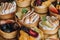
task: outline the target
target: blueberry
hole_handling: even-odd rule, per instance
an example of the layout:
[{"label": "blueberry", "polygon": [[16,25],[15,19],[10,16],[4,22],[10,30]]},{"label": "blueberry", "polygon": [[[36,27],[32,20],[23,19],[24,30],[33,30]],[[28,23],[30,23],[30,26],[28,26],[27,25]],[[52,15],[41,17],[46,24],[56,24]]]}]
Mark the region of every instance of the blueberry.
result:
[{"label": "blueberry", "polygon": [[12,32],[18,29],[18,26],[17,25],[19,24],[15,23],[7,23],[9,24],[5,24],[1,25],[1,30],[5,32]]}]

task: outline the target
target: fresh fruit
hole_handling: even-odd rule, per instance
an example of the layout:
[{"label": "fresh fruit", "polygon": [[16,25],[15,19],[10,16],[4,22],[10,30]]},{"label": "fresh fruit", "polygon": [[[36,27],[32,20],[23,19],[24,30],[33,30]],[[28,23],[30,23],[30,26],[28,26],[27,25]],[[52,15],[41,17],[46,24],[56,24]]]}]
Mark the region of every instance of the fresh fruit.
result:
[{"label": "fresh fruit", "polygon": [[23,8],[22,11],[23,14],[25,14],[29,11],[25,8]]},{"label": "fresh fruit", "polygon": [[30,30],[29,34],[34,37],[38,37],[38,33],[32,30]]},{"label": "fresh fruit", "polygon": [[58,11],[52,4],[49,8],[49,10],[57,14],[58,14]]},{"label": "fresh fruit", "polygon": [[17,24],[13,23],[10,23],[6,24],[1,25],[1,27],[0,27],[2,31],[7,32],[12,32],[16,30],[17,30]]},{"label": "fresh fruit", "polygon": [[39,34],[35,31],[31,29],[24,26],[22,26],[21,29],[22,30],[29,34],[30,35],[34,37],[37,37],[38,35]]}]

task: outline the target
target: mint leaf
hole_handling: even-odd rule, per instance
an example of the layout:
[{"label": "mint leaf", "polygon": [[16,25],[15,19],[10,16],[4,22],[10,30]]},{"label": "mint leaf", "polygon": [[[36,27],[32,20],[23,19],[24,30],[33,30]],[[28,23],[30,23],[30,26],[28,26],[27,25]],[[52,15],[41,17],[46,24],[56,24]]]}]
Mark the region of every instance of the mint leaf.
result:
[{"label": "mint leaf", "polygon": [[23,14],[25,14],[29,11],[25,8],[23,8],[22,11]]},{"label": "mint leaf", "polygon": [[42,21],[46,21],[47,20],[45,16],[42,16]]}]

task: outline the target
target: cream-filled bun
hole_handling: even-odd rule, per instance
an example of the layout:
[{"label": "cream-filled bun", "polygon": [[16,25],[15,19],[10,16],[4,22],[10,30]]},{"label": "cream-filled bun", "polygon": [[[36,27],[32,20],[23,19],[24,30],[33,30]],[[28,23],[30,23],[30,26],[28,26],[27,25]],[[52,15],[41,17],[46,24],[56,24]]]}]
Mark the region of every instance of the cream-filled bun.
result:
[{"label": "cream-filled bun", "polygon": [[[40,13],[47,13],[48,9],[47,11],[47,6],[48,8],[51,3],[50,1],[42,0],[32,0],[31,5],[35,10],[35,12]],[[47,5],[47,3],[48,3],[48,4]]]},{"label": "cream-filled bun", "polygon": [[59,21],[56,17],[52,16],[51,17],[49,16],[45,17],[42,17],[42,19],[39,23],[39,27],[42,29],[45,34],[53,34],[57,33],[59,24]]},{"label": "cream-filled bun", "polygon": [[14,1],[10,3],[9,2],[1,3],[1,5],[0,10],[1,8],[0,13],[0,19],[6,19],[11,18],[15,16],[16,8],[16,2]]},{"label": "cream-filled bun", "polygon": [[21,21],[20,19],[21,24],[27,27],[36,27],[38,25],[39,19],[39,15],[35,13],[33,9],[31,10],[33,11],[28,11],[23,17]]}]

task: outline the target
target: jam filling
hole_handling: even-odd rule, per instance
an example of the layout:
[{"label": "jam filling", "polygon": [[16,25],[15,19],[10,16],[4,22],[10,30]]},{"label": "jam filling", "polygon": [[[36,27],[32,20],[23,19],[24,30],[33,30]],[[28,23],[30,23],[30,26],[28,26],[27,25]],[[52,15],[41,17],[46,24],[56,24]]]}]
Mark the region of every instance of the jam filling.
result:
[{"label": "jam filling", "polygon": [[34,2],[34,6],[40,6],[42,3],[43,2],[47,1],[45,0],[35,0]]},{"label": "jam filling", "polygon": [[1,25],[0,29],[4,32],[9,32],[7,33],[15,31],[18,29],[18,24],[16,23],[7,23],[2,25]]},{"label": "jam filling", "polygon": [[38,37],[38,33],[35,31],[27,27],[23,26],[21,26],[20,30],[22,30],[30,35],[34,37]]}]

